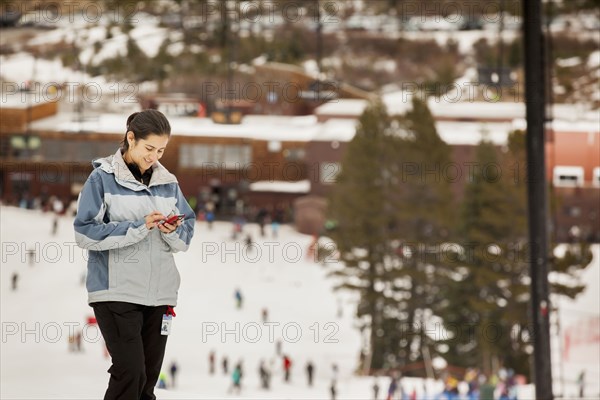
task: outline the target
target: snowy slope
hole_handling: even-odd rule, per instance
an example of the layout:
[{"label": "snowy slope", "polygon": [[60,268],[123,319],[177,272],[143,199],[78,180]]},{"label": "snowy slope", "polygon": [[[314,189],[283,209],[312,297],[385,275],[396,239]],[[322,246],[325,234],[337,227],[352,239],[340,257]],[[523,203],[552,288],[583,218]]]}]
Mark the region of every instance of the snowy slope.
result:
[{"label": "snowy slope", "polygon": [[577,383],[577,378],[581,371],[585,371],[586,395],[600,395],[600,246],[596,245],[591,248],[595,256],[592,264],[579,276],[579,281],[586,285],[586,290],[575,299],[561,298],[556,301],[554,305],[558,310],[560,321],[560,340],[556,334],[553,343],[553,372],[555,393],[561,393],[567,398],[574,398],[578,396],[579,390]]},{"label": "snowy slope", "polygon": [[[311,238],[297,233],[285,226],[281,229],[279,242],[269,238],[261,239],[252,253],[245,253],[243,243],[230,240],[230,223],[218,223],[211,232],[204,223],[198,223],[195,237],[189,252],[175,255],[182,278],[179,303],[165,358],[165,371],[172,360],[176,360],[180,368],[178,392],[168,391],[161,398],[205,398],[228,397],[229,378],[220,372],[214,376],[208,375],[208,353],[215,349],[218,362],[226,354],[231,365],[241,359],[245,370],[243,395],[250,397],[323,398],[327,396],[333,361],[339,365],[339,393],[342,398],[365,398],[370,391],[370,382],[352,377],[360,347],[359,333],[352,325],[352,304],[346,303],[342,319],[337,316],[339,294],[333,292],[322,268],[304,256]],[[1,398],[89,399],[101,397],[108,378],[109,359],[104,357],[102,343],[94,326],[83,326],[92,313],[86,302],[86,291],[80,282],[85,263],[83,251],[74,246],[71,218],[61,217],[57,236],[51,236],[52,215],[2,206],[0,210],[2,247],[1,292],[2,347],[1,352]],[[275,359],[275,342],[281,338],[283,352],[290,355],[294,364],[291,384],[283,384],[280,358]],[[273,360],[272,392],[259,390],[257,368],[260,359]],[[69,353],[67,341],[70,329],[83,329],[84,333],[83,353]],[[309,358],[316,364],[316,385],[311,389],[307,388],[304,367]],[[233,293],[237,286],[242,290],[245,300],[242,310],[235,309]],[[268,307],[272,330],[262,324],[261,309]],[[29,266],[27,249],[37,248],[38,261]],[[10,277],[16,270],[19,274],[18,290],[10,290]],[[250,225],[245,228],[258,239],[258,227]],[[224,328],[230,332],[222,338],[220,332]],[[216,328],[219,334],[209,335]]]},{"label": "snowy slope", "polygon": [[[165,373],[171,362],[176,360],[180,370],[177,389],[157,390],[160,399],[203,399],[226,398],[261,399],[329,399],[329,386],[333,376],[331,364],[338,364],[338,399],[371,399],[373,379],[354,376],[361,340],[357,329],[353,326],[354,304],[350,295],[332,291],[332,283],[323,268],[306,258],[306,249],[312,238],[297,233],[291,227],[283,226],[277,240],[271,237],[259,238],[257,225],[250,224],[244,228],[258,242],[251,253],[242,241],[231,240],[231,224],[218,222],[210,232],[205,223],[198,223],[190,251],[176,255],[182,281],[173,332],[168,342],[164,366]],[[86,302],[87,295],[81,279],[85,269],[85,253],[74,245],[71,217],[61,217],[57,236],[51,236],[52,214],[1,206],[0,211],[0,239],[2,250],[0,274],[0,318],[2,325],[2,340],[0,344],[0,399],[97,399],[102,397],[107,383],[110,360],[105,357],[103,343],[95,326],[86,324],[87,317],[94,315]],[[231,377],[222,373],[219,362],[225,354],[231,366],[242,359],[244,370],[242,395],[228,393]],[[578,300],[561,306],[598,314],[598,282]],[[277,339],[282,340],[282,351],[293,359],[292,383],[284,384],[280,358],[275,353]],[[271,366],[273,377],[270,391],[260,390],[257,369],[262,358]],[[77,330],[83,330],[83,353],[68,352],[68,335]],[[307,387],[304,367],[309,358],[316,366],[315,386]],[[406,391],[423,393],[423,380],[404,378],[402,384]],[[588,388],[594,392],[598,388],[592,374],[600,363],[600,359],[589,365]],[[211,349],[217,353],[217,374],[208,374],[208,356]],[[598,278],[598,246],[595,246],[595,264],[586,275],[590,282]],[[242,310],[235,309],[234,291],[238,286],[245,296]],[[442,389],[439,382],[427,381],[426,386],[430,399]],[[272,331],[261,322],[262,307],[268,308]],[[11,291],[11,276],[15,272],[19,273],[18,290]],[[379,379],[381,399],[387,387],[388,378]],[[524,398],[532,398],[532,386],[520,388]],[[565,363],[567,379],[577,370],[573,364]],[[36,248],[34,263],[30,265],[27,252]],[[567,384],[565,394],[575,391],[574,384]],[[343,310],[342,317],[337,316],[340,304]]]}]

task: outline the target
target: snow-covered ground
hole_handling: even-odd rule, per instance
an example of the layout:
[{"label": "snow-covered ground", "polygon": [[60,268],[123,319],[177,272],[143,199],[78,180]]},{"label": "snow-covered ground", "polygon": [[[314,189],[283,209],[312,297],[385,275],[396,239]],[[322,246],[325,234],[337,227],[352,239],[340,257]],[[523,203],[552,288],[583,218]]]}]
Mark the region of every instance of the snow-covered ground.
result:
[{"label": "snow-covered ground", "polygon": [[[373,378],[360,377],[355,374],[361,342],[360,334],[353,324],[355,304],[351,295],[332,291],[333,282],[324,268],[306,257],[311,237],[299,234],[288,226],[283,226],[277,239],[271,237],[259,238],[257,225],[246,225],[245,230],[253,235],[256,244],[251,252],[242,241],[231,240],[231,224],[219,222],[210,231],[205,223],[199,221],[190,251],[175,255],[182,278],[177,314],[167,348],[164,365],[165,373],[173,360],[179,364],[177,389],[157,390],[160,399],[248,398],[261,399],[323,399],[329,397],[333,362],[339,366],[338,399],[371,399]],[[71,217],[60,217],[57,236],[51,236],[52,214],[2,206],[0,210],[2,258],[0,273],[1,290],[0,315],[2,330],[0,377],[0,397],[10,399],[101,399],[107,382],[110,360],[105,356],[103,343],[95,325],[87,325],[87,318],[94,315],[86,302],[86,292],[81,280],[85,270],[85,253],[74,245]],[[230,366],[241,360],[245,371],[242,395],[228,393],[231,378],[220,370],[222,356],[228,356]],[[574,307],[598,315],[598,306],[591,303],[598,298],[598,285],[582,296],[584,303],[562,303],[565,309]],[[588,364],[566,364],[562,367],[568,371],[586,368],[589,390],[595,390],[598,384],[593,375],[600,362],[592,357]],[[291,383],[284,384],[280,358],[276,354],[276,340],[282,341],[282,353],[289,355],[293,362]],[[263,358],[273,373],[271,391],[266,391],[259,388],[258,365]],[[83,332],[83,353],[68,351],[68,335],[77,331]],[[307,386],[304,368],[309,359],[316,365],[316,379],[313,388]],[[418,379],[405,378],[402,385],[409,393],[414,387],[422,394],[423,382]],[[217,373],[210,376],[208,358],[213,349],[216,353]],[[233,294],[238,287],[245,297],[242,309],[236,309]],[[439,393],[440,383],[430,381],[426,383],[429,394]],[[18,290],[11,290],[11,277],[15,271],[19,273]],[[531,386],[521,388],[522,398],[532,398],[532,390]],[[583,279],[598,279],[597,264]],[[387,387],[388,378],[379,379],[381,399]],[[268,325],[263,324],[261,314],[264,307],[268,309]],[[567,393],[575,393],[576,386],[569,383]],[[32,264],[28,251],[36,249]]]},{"label": "snow-covered ground", "polygon": [[564,298],[556,299],[554,306],[558,309],[560,335],[555,331],[553,339],[553,372],[555,393],[563,395],[565,399],[576,398],[578,394],[577,379],[581,371],[585,372],[586,395],[590,396],[593,394],[600,399],[600,256],[600,246],[594,245],[592,249],[594,256],[592,263],[579,277],[579,282],[586,284],[586,290],[574,300]]},{"label": "snow-covered ground", "polygon": [[[353,304],[349,297],[332,291],[333,282],[327,279],[324,268],[305,257],[311,237],[298,234],[288,225],[281,228],[279,239],[259,238],[257,225],[246,225],[247,232],[251,232],[258,243],[252,252],[245,251],[243,242],[231,240],[231,224],[218,222],[210,232],[204,222],[199,224],[190,251],[175,255],[182,278],[177,314],[165,357],[165,372],[173,360],[180,366],[177,390],[158,391],[163,399],[210,398],[327,398],[332,375],[332,362],[339,366],[338,392],[341,399],[370,399],[372,379],[354,377],[360,347],[360,334],[353,326]],[[102,397],[107,382],[110,360],[104,356],[103,343],[95,326],[84,325],[93,312],[86,303],[87,295],[81,279],[85,269],[85,253],[74,245],[71,217],[61,217],[57,236],[51,236],[52,215],[2,206],[0,210],[2,253],[1,282],[1,398],[20,399],[96,399]],[[231,376],[221,373],[220,362],[224,355],[228,356],[230,366],[242,359],[245,373],[242,396],[227,394]],[[293,361],[292,383],[283,383],[280,357],[276,357],[276,340],[282,340],[282,352],[289,355]],[[272,391],[259,389],[258,364],[261,359],[273,365]],[[83,329],[83,353],[68,352],[68,332]],[[304,368],[309,358],[315,364],[316,380],[313,388],[308,388]],[[218,373],[211,377],[208,371],[208,355],[212,349],[216,353]],[[234,291],[239,286],[245,298],[242,310],[235,308]],[[15,272],[19,273],[18,290],[11,291],[11,276]],[[269,325],[263,325],[261,315],[263,307],[268,308]],[[36,248],[37,261],[30,265],[27,252]],[[382,393],[388,381],[381,380]],[[342,317],[337,316],[340,305],[343,309]]]}]

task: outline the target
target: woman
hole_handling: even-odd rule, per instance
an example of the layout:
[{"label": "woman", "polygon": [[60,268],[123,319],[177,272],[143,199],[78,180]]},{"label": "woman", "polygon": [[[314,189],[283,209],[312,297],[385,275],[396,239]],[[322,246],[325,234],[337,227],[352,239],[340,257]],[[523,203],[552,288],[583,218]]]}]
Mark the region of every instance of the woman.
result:
[{"label": "woman", "polygon": [[[165,315],[175,315],[172,309],[176,304],[180,279],[172,253],[187,250],[194,232],[195,215],[183,196],[175,177],[157,161],[162,157],[170,137],[170,126],[165,116],[156,110],[145,110],[132,114],[127,121],[127,131],[121,147],[114,155],[93,161],[94,168],[81,191],[74,226],[77,245],[89,250],[87,279],[88,301],[92,307],[112,360],[109,383],[104,399],[155,399],[154,388],[161,369],[167,338],[161,331]],[[163,222],[169,214],[183,214],[184,218],[171,224]]]}]

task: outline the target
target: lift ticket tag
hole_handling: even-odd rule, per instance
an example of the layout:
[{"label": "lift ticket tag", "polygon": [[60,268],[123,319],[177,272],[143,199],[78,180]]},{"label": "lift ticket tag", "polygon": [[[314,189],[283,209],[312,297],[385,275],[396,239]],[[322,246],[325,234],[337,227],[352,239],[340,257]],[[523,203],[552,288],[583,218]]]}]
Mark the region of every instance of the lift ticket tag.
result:
[{"label": "lift ticket tag", "polygon": [[171,332],[172,320],[173,316],[171,315],[164,314],[162,319],[161,328],[161,335],[169,335]]}]

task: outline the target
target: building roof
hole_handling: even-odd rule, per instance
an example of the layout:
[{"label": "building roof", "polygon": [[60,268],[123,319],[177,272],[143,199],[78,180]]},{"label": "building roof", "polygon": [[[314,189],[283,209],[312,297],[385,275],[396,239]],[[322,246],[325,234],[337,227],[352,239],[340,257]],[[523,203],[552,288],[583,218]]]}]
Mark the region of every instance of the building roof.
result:
[{"label": "building roof", "polygon": [[[521,118],[525,116],[525,107],[523,103],[511,102],[452,102],[434,98],[429,98],[428,105],[432,113],[436,118],[449,119],[507,119]],[[319,107],[315,110],[316,115],[326,115],[356,117],[360,116],[367,106],[367,100],[345,99],[334,100]],[[382,99],[386,107],[389,114],[394,115],[404,114],[412,108],[412,94],[405,92],[395,92],[383,95]]]},{"label": "building roof", "polygon": [[450,145],[477,145],[481,140],[485,139],[497,145],[502,145],[507,144],[508,134],[515,129],[514,124],[507,122],[497,122],[493,123],[475,122],[459,122],[441,121],[436,123],[436,128],[441,139]]},{"label": "building roof", "polygon": [[333,115],[340,116],[357,117],[361,115],[367,106],[368,101],[360,99],[337,99],[326,103],[320,106],[315,109],[315,115]]},{"label": "building roof", "polygon": [[[348,120],[332,119],[324,123],[318,123],[316,116],[301,116],[297,117],[279,116],[250,115],[244,117],[241,124],[236,125],[216,124],[209,118],[185,117],[169,117],[173,135],[183,136],[210,137],[224,137],[260,140],[295,141],[306,142],[313,141],[350,141],[355,133],[356,120]],[[83,132],[90,132],[110,134],[124,134],[126,129],[125,124],[126,116],[121,114],[101,114],[97,116],[87,118],[80,123],[76,113],[59,113],[53,116],[41,119],[32,123],[32,129],[40,131]]]},{"label": "building roof", "polygon": [[436,119],[467,119],[490,120],[512,120],[516,118],[523,118],[525,115],[525,107],[524,103],[516,102],[496,102],[474,101],[456,102],[446,101],[434,98],[430,98],[428,102],[429,108]]},{"label": "building roof", "polygon": [[[434,117],[438,120],[467,120],[510,121],[518,119],[524,119],[526,111],[525,103],[518,101],[492,102],[480,101],[450,101],[444,98],[429,97],[428,105]],[[352,118],[358,118],[363,112],[369,103],[365,100],[349,99],[338,99],[319,106],[315,111],[315,115]],[[573,104],[557,104],[552,106],[550,117],[556,120],[573,121],[581,122],[587,121],[600,127],[600,113],[596,110],[588,110],[583,105]],[[382,98],[389,114],[394,115],[404,114],[412,108],[412,94],[403,90],[384,94]]]},{"label": "building roof", "polygon": [[[358,99],[335,99],[316,108],[315,115],[331,116],[358,117],[363,113],[368,104],[368,100]],[[394,115],[404,114],[412,108],[412,99],[408,93],[400,92],[394,92],[383,96],[382,100],[386,107],[389,114]]]},{"label": "building roof", "polygon": [[0,93],[0,107],[4,109],[18,109],[22,110],[34,106],[48,103],[52,102],[47,97],[42,95],[38,93],[31,93],[24,91],[16,91],[18,87],[14,86],[15,91],[6,92]]},{"label": "building roof", "polygon": [[[350,142],[354,136],[358,122],[357,118],[346,118],[342,116],[319,122],[317,116],[280,116],[248,115],[243,118],[241,124],[231,125],[214,123],[210,118],[186,117],[169,117],[173,135],[217,138],[234,138],[270,141],[323,142]],[[480,121],[437,121],[436,126],[440,137],[450,145],[475,145],[484,138],[498,145],[506,144],[509,132],[518,129],[525,129],[526,125],[524,118],[516,118],[511,121],[488,122]],[[32,123],[32,129],[40,131],[89,132],[111,134],[124,134],[126,116],[122,114],[102,114],[79,123],[77,113],[59,113],[51,117],[43,118]],[[596,120],[583,119],[575,120],[554,120],[550,126],[557,132],[600,132],[600,116],[596,116]],[[498,112],[508,115],[513,104]],[[339,107],[339,103],[331,103],[330,108]],[[363,100],[351,100],[355,106]],[[562,109],[559,113],[566,113],[569,109]],[[471,113],[480,112],[475,107]],[[481,108],[488,108],[489,104]],[[450,112],[448,107],[445,111]]]},{"label": "building roof", "polygon": [[261,181],[250,183],[249,187],[250,191],[257,192],[267,192],[290,193],[306,193],[310,192],[311,185],[309,180],[304,180],[300,181],[293,182],[285,181]]}]

